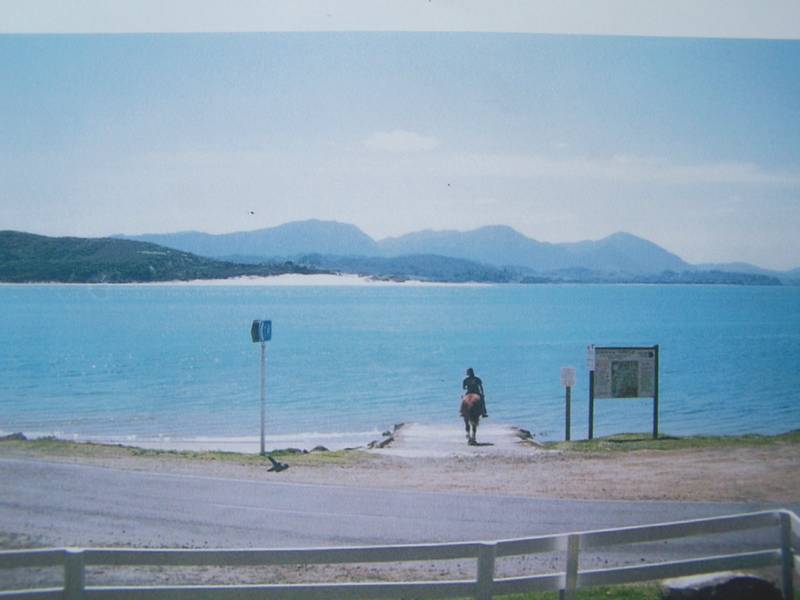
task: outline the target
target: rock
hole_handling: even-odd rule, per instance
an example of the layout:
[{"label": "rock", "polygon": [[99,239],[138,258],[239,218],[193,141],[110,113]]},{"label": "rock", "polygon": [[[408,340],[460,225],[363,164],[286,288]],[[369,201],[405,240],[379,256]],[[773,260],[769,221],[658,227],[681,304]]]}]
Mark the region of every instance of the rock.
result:
[{"label": "rock", "polygon": [[0,442],[7,441],[27,441],[27,437],[23,433],[19,432],[18,433],[14,433],[4,436],[0,436]]},{"label": "rock", "polygon": [[379,441],[377,440],[372,441],[367,445],[367,449],[384,448],[390,444],[394,441],[394,436],[389,436],[384,439]]},{"label": "rock", "polygon": [[330,450],[324,446],[320,445],[313,447],[310,452],[327,452]]},{"label": "rock", "polygon": [[300,449],[298,448],[291,447],[287,448],[272,450],[276,453],[295,454],[300,454],[307,453],[307,450]]},{"label": "rock", "polygon": [[782,592],[769,581],[751,574],[732,572],[722,572],[696,576],[670,579],[662,581],[661,592],[663,600],[783,600]]},{"label": "rock", "polygon": [[540,448],[543,446],[535,440],[533,434],[528,430],[518,427],[514,427],[515,434],[519,440],[520,445],[531,446]]},{"label": "rock", "polygon": [[532,439],[533,437],[532,433],[528,430],[521,428],[517,428],[517,435],[522,439]]}]

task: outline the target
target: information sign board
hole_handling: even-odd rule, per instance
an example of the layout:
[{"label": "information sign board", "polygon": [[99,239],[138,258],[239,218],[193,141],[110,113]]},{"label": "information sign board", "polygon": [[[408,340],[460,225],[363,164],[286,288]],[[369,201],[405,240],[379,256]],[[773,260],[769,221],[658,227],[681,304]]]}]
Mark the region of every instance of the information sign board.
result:
[{"label": "information sign board", "polygon": [[596,398],[653,398],[653,439],[658,438],[659,390],[659,346],[645,347],[596,347],[592,345],[588,347],[587,358],[589,366],[589,439],[593,439],[594,425],[594,402]]},{"label": "information sign board", "polygon": [[655,348],[595,348],[594,391],[594,398],[635,398],[654,397],[656,393],[656,375],[657,363]]}]

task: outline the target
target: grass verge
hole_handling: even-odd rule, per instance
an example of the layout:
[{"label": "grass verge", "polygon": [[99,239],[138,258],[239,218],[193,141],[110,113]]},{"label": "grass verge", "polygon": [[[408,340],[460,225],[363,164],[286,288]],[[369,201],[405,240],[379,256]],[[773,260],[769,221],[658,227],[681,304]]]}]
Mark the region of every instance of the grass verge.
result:
[{"label": "grass verge", "polygon": [[[675,451],[691,449],[704,449],[746,447],[764,447],[772,445],[800,444],[800,429],[778,435],[698,436],[677,437],[663,435],[656,439],[645,433],[624,433],[587,440],[564,442],[543,442],[538,445],[544,449],[589,454],[598,454],[644,450]],[[258,464],[265,462],[267,458],[254,454],[219,451],[184,451],[148,449],[129,446],[71,441],[48,437],[28,440],[12,439],[0,439],[0,450],[17,451],[43,456],[98,458],[145,457]],[[357,450],[320,451],[306,452],[285,450],[278,450],[267,453],[277,460],[291,459],[294,464],[320,465],[329,464],[350,464],[378,458],[371,454]]]},{"label": "grass verge", "polygon": [[[269,464],[268,459],[257,454],[250,454],[220,451],[187,451],[159,450],[119,445],[69,441],[49,437],[29,440],[0,440],[0,452],[5,450],[10,452],[17,451],[30,455],[46,457],[66,457],[108,459],[136,457],[230,463],[253,465]],[[349,450],[304,452],[298,451],[279,450],[267,454],[277,460],[291,460],[292,464],[316,465],[335,464],[349,464],[366,460],[372,457],[368,453]]]},{"label": "grass verge", "polygon": [[[662,597],[659,584],[654,583],[648,584],[636,584],[612,586],[603,586],[578,589],[576,595],[577,600],[661,600]],[[496,600],[558,600],[559,596],[558,592],[533,592],[535,593],[513,595],[495,596]],[[800,589],[794,595],[795,600],[800,600]]]},{"label": "grass verge", "polygon": [[697,436],[677,437],[663,435],[654,440],[650,434],[638,433],[626,433],[586,440],[563,442],[546,442],[541,445],[546,449],[588,453],[623,452],[641,450],[657,450],[664,451],[692,449],[704,449],[742,447],[760,447],[778,444],[800,444],[800,429],[777,435],[764,435],[752,434],[736,436]]},{"label": "grass verge", "polygon": [[[576,593],[576,600],[661,600],[660,586],[656,584],[638,584],[632,585],[606,586],[578,589]],[[558,600],[559,592],[533,592],[526,594],[505,595],[493,596],[498,600]]]}]

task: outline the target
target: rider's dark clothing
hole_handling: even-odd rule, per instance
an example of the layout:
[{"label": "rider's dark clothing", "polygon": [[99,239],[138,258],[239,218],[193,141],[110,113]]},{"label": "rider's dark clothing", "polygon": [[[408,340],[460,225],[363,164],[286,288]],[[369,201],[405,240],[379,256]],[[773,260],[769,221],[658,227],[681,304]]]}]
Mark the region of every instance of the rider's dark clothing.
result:
[{"label": "rider's dark clothing", "polygon": [[484,396],[482,381],[479,377],[475,376],[464,378],[463,382],[462,387],[468,393],[475,393]]},{"label": "rider's dark clothing", "polygon": [[468,395],[470,393],[478,394],[480,397],[481,408],[483,416],[487,416],[485,404],[485,398],[482,381],[479,377],[473,375],[467,377],[463,380],[462,387]]}]

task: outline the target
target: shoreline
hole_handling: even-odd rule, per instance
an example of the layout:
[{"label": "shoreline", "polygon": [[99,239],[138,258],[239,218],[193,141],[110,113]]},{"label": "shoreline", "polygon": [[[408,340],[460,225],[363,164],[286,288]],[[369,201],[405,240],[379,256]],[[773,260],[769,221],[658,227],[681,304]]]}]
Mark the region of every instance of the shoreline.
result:
[{"label": "shoreline", "polygon": [[149,287],[175,286],[186,287],[483,287],[506,286],[617,286],[648,287],[655,286],[688,287],[799,287],[800,283],[785,282],[779,285],[770,285],[746,283],[714,282],[658,282],[636,281],[552,281],[535,283],[509,282],[486,282],[470,281],[456,282],[410,279],[394,279],[348,273],[314,274],[288,273],[270,276],[246,275],[227,278],[182,280],[114,282],[88,282],[34,281],[22,282],[0,281],[0,287],[23,286],[57,286],[76,287],[81,286],[138,287],[142,286]]},{"label": "shoreline", "polygon": [[[521,426],[510,423],[485,422],[481,425],[478,437],[496,436],[499,430],[510,432],[514,439],[542,449],[579,452],[591,452],[595,450],[624,451],[632,448],[649,449],[657,447],[679,449],[736,444],[764,445],[782,439],[796,441],[800,452],[800,429],[766,432],[669,434],[663,431],[655,441],[650,432],[632,433],[615,433],[590,440],[581,438],[566,442],[561,438],[539,437]],[[433,448],[463,439],[463,427],[452,422],[400,422],[385,427],[359,431],[308,431],[265,434],[265,448],[267,453],[298,452],[310,452],[317,449],[334,452],[368,450],[375,448],[391,448],[391,444],[402,438],[406,444],[411,438],[419,446],[429,446],[434,454],[443,454]],[[54,441],[62,443],[120,447],[176,453],[227,453],[253,456],[260,454],[260,435],[207,435],[187,436],[160,434],[83,434],[60,431],[10,430],[0,429],[0,442],[14,440],[31,442]],[[461,447],[449,446],[454,454],[461,454]],[[418,449],[417,453],[426,454]]]},{"label": "shoreline", "polygon": [[[194,437],[131,435],[84,435],[74,434],[18,431],[14,432],[0,430],[0,443],[6,439],[30,441],[53,440],[67,443],[129,447],[170,452],[224,452],[248,455],[257,455],[260,451],[260,436],[198,436]],[[365,449],[372,443],[378,441],[391,434],[389,430],[381,431],[373,430],[358,432],[305,432],[265,435],[265,444],[268,452],[277,453],[287,450],[310,451],[315,448],[322,447],[331,451]]]},{"label": "shoreline", "polygon": [[56,281],[26,282],[0,282],[0,286],[85,286],[136,287],[140,286],[155,287],[165,286],[200,287],[209,286],[252,287],[263,286],[286,287],[432,287],[483,287],[500,284],[473,282],[446,282],[415,280],[401,280],[385,279],[346,273],[334,274],[297,274],[291,273],[271,276],[242,276],[218,279],[207,279],[131,282],[60,282]]},{"label": "shoreline", "polygon": [[[479,446],[468,446],[457,427],[447,432],[446,440],[438,434],[442,430],[412,423],[394,431],[390,442],[383,446],[335,451],[285,451],[275,456],[290,467],[280,473],[270,472],[266,458],[258,455],[217,452],[151,450],[127,446],[68,442],[51,439],[28,441],[11,439],[0,442],[0,459],[86,463],[114,469],[183,474],[205,477],[228,478],[373,489],[461,493],[532,498],[637,501],[767,502],[796,508],[800,499],[800,431],[777,436],[664,439],[655,447],[641,436],[626,440],[601,439],[594,445],[578,442],[571,445],[535,443],[510,426],[496,425],[493,432],[487,427],[478,432]],[[430,446],[430,439],[438,440],[434,448]]]}]

